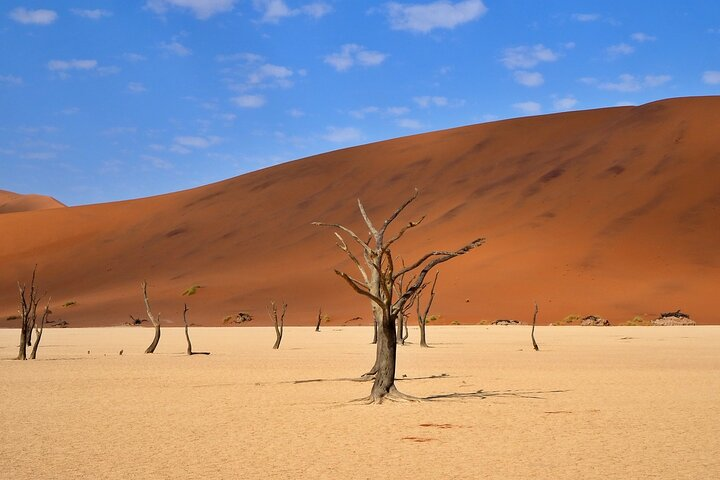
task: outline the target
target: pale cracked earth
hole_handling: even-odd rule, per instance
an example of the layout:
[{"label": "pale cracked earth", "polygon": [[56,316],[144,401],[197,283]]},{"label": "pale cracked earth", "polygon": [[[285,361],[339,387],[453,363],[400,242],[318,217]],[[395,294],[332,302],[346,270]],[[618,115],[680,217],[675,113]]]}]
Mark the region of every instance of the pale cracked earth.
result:
[{"label": "pale cracked earth", "polygon": [[[400,403],[366,406],[349,402],[369,393],[370,384],[336,380],[361,374],[372,364],[374,350],[369,327],[324,328],[319,334],[305,327],[287,328],[280,351],[271,350],[275,335],[271,328],[191,328],[195,350],[212,352],[211,356],[186,356],[182,329],[165,329],[156,355],[142,354],[153,335],[149,328],[46,329],[37,361],[16,362],[18,330],[0,330],[0,478],[180,479],[184,478],[461,479],[720,478],[720,327],[539,327],[536,335],[542,351],[532,351],[528,327],[449,326],[428,328],[429,350],[416,345],[417,329],[411,329],[410,344],[399,348],[398,386],[404,393],[436,399],[419,403]],[[292,383],[312,379],[327,379],[322,382]]]}]

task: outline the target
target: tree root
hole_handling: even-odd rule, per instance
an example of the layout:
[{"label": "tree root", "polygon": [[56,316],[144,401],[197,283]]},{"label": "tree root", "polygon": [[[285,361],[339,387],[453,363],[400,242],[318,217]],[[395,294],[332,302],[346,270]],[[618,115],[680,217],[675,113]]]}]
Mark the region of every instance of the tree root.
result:
[{"label": "tree root", "polygon": [[371,395],[359,399],[353,400],[349,403],[354,403],[367,405],[374,404],[381,404],[386,401],[397,403],[418,403],[424,401],[424,399],[405,394],[401,392],[393,385],[386,394],[382,395],[371,394]]}]

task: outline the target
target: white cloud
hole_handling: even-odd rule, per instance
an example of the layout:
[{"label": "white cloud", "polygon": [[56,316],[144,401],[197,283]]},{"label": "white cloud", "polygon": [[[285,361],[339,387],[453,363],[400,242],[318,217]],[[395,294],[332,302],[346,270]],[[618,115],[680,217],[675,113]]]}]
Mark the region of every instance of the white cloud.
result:
[{"label": "white cloud", "polygon": [[571,15],[571,18],[576,21],[583,22],[593,22],[598,20],[602,17],[598,14],[594,13],[576,13]]},{"label": "white cloud", "polygon": [[74,115],[80,112],[80,109],[77,107],[69,107],[60,111],[61,114],[66,115]]},{"label": "white cloud", "polygon": [[702,81],[707,84],[711,85],[715,85],[720,84],[720,71],[705,71],[702,76]]},{"label": "white cloud", "polygon": [[553,108],[557,111],[565,111],[570,110],[577,105],[578,101],[574,96],[570,95],[568,96],[555,98],[553,101]]},{"label": "white cloud", "polygon": [[505,49],[501,60],[507,69],[515,69],[522,68],[524,69],[531,68],[542,62],[553,62],[560,58],[558,54],[541,44],[537,44],[532,46],[523,46],[507,48]]},{"label": "white cloud", "polygon": [[215,136],[204,137],[200,136],[176,136],[174,139],[174,145],[178,145],[184,147],[202,149],[208,148],[219,143],[222,138]]},{"label": "white cloud", "polygon": [[544,78],[542,74],[538,72],[530,72],[522,70],[514,71],[514,77],[516,82],[522,85],[530,87],[534,87],[542,85],[544,82]]},{"label": "white cloud", "polygon": [[98,20],[103,18],[112,16],[114,14],[108,10],[96,9],[71,9],[71,12],[76,15],[85,18],[93,20]]},{"label": "white cloud", "polygon": [[159,14],[164,14],[171,7],[192,11],[196,18],[201,20],[205,20],[217,14],[231,11],[234,7],[236,0],[148,0],[144,7]]},{"label": "white cloud", "polygon": [[19,7],[14,9],[9,13],[9,17],[13,20],[21,24],[40,25],[49,25],[53,23],[57,20],[58,16],[56,12],[52,10],[43,9],[33,10],[29,10],[25,8]]},{"label": "white cloud", "polygon": [[130,82],[127,86],[128,91],[132,93],[143,93],[147,91],[147,89],[142,83],[138,82]]},{"label": "white cloud", "polygon": [[614,57],[625,55],[630,55],[635,51],[635,47],[632,46],[625,43],[621,43],[619,44],[613,45],[607,48],[606,51],[609,56]]},{"label": "white cloud", "polygon": [[231,99],[233,103],[239,107],[244,108],[257,108],[262,107],[266,102],[266,98],[262,95],[240,95]]},{"label": "white cloud", "polygon": [[410,129],[415,130],[423,129],[423,125],[418,120],[414,119],[407,118],[403,118],[396,121],[396,125],[402,128]]},{"label": "white cloud", "polygon": [[293,71],[286,67],[270,64],[264,64],[259,67],[248,76],[248,83],[252,85],[257,85],[269,78],[280,82],[282,86],[289,86],[287,83],[287,78],[293,76]]},{"label": "white cloud", "polygon": [[598,84],[598,88],[605,90],[624,92],[636,92],[648,87],[656,87],[664,84],[670,81],[672,77],[668,75],[647,75],[643,78],[628,74],[623,74],[618,77],[618,82],[606,82]]},{"label": "white cloud", "polygon": [[638,33],[633,33],[631,36],[632,40],[633,40],[640,43],[649,42],[657,40],[656,36],[651,36],[647,34],[640,32],[636,32]]},{"label": "white cloud", "polygon": [[[155,168],[165,170],[169,170],[174,168],[174,165],[170,162],[164,159],[155,156],[147,155],[141,155],[141,159],[145,160],[148,163]],[[115,165],[109,165],[110,169],[109,173],[112,173],[112,169]]]},{"label": "white cloud", "polygon": [[289,115],[295,118],[299,118],[305,116],[305,112],[299,109],[294,108],[287,111],[288,115]]},{"label": "white cloud", "polygon": [[119,67],[115,66],[101,66],[96,69],[97,74],[98,74],[102,76],[113,75],[118,74],[121,70]]},{"label": "white cloud", "polygon": [[13,86],[18,86],[23,84],[23,80],[21,77],[12,75],[0,75],[0,84],[8,85]]},{"label": "white cloud", "polygon": [[330,13],[333,9],[329,4],[322,2],[315,2],[301,7],[302,13],[315,18],[320,18]]},{"label": "white cloud", "polygon": [[643,85],[647,87],[655,87],[660,86],[670,81],[673,78],[669,75],[646,75],[644,78]]},{"label": "white cloud", "polygon": [[589,85],[595,85],[599,82],[598,81],[596,78],[592,77],[583,77],[579,79],[578,80],[578,81],[584,84]]},{"label": "white cloud", "polygon": [[160,48],[164,50],[168,53],[178,56],[187,56],[193,53],[192,51],[180,43],[176,39],[168,43],[164,42],[160,43]]},{"label": "white cloud", "polygon": [[405,107],[388,107],[386,110],[388,115],[397,116],[399,116],[407,114],[410,110],[409,108]]},{"label": "white cloud", "polygon": [[521,102],[513,104],[512,106],[523,113],[528,115],[539,114],[541,111],[541,106],[539,103],[532,101],[527,101],[525,102]]},{"label": "white cloud", "polygon": [[52,60],[48,62],[47,66],[49,70],[62,72],[72,70],[92,70],[97,68],[98,62],[95,60],[90,59],[82,60],[72,59],[74,60]]},{"label": "white cloud", "polygon": [[360,130],[354,127],[336,127],[332,126],[327,128],[327,133],[321,137],[327,141],[334,143],[347,143],[359,141],[362,137]]},{"label": "white cloud", "polygon": [[392,29],[426,33],[438,28],[453,29],[459,25],[475,20],[486,13],[487,9],[481,0],[466,0],[453,3],[447,0],[441,0],[430,3],[422,4],[402,4],[395,2],[388,3],[386,7],[390,23]]},{"label": "white cloud", "polygon": [[214,115],[214,117],[227,122],[231,122],[237,119],[237,115],[232,113],[221,113]]},{"label": "white cloud", "polygon": [[244,53],[224,54],[220,54],[215,57],[216,61],[221,62],[236,62],[241,61],[247,63],[254,63],[263,61],[265,59],[260,55],[252,53],[242,52]]},{"label": "white cloud", "polygon": [[328,4],[324,2],[316,2],[305,5],[299,8],[290,8],[284,0],[253,0],[253,5],[256,10],[262,14],[261,22],[270,23],[277,23],[284,18],[300,15],[305,15],[317,19],[326,15],[332,11],[332,7]]},{"label": "white cloud", "polygon": [[350,116],[359,119],[364,119],[367,115],[377,113],[381,110],[375,106],[367,106],[369,107],[364,107],[360,109],[354,110],[349,112]]},{"label": "white cloud", "polygon": [[376,66],[381,64],[388,56],[380,52],[368,50],[363,46],[355,44],[344,44],[341,48],[340,52],[324,56],[324,62],[333,66],[336,70],[341,72],[349,69],[355,65],[368,66]]},{"label": "white cloud", "polygon": [[122,56],[123,59],[129,62],[138,62],[147,60],[148,59],[144,56],[139,54],[133,53],[124,53]]},{"label": "white cloud", "polygon": [[350,116],[359,119],[363,119],[367,116],[373,114],[378,114],[378,115],[395,117],[407,114],[411,110],[406,107],[396,107],[380,108],[376,106],[368,106],[359,109],[348,112]]},{"label": "white cloud", "polygon": [[447,98],[443,96],[421,96],[417,97],[414,97],[413,100],[416,104],[422,108],[427,108],[431,106],[444,107],[449,105],[449,102]]}]

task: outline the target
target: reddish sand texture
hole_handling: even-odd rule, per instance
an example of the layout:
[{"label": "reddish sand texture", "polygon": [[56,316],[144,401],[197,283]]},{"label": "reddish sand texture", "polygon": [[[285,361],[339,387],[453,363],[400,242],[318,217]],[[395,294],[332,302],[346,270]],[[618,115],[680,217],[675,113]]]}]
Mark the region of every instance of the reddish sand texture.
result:
[{"label": "reddish sand texture", "polygon": [[[720,96],[665,100],[637,107],[622,107],[515,119],[424,134],[347,149],[295,161],[203,187],[156,197],[106,204],[0,215],[0,311],[2,326],[18,326],[3,318],[16,312],[16,280],[27,279],[37,263],[39,284],[53,296],[55,315],[74,326],[117,325],[129,320],[128,314],[145,316],[139,283],[147,278],[152,304],[166,324],[179,325],[184,301],[191,307],[191,322],[203,325],[221,325],[224,317],[244,310],[255,316],[254,324],[268,324],[266,306],[272,299],[288,301],[288,324],[313,324],[320,306],[333,324],[368,323],[369,305],[332,273],[334,268],[353,270],[328,229],[310,226],[312,221],[339,222],[365,234],[355,200],[361,197],[371,217],[380,222],[418,187],[421,195],[398,223],[426,215],[425,221],[396,245],[395,254],[409,261],[432,249],[454,249],[477,237],[487,237],[487,244],[462,258],[442,265],[434,312],[445,322],[474,323],[502,318],[530,321],[534,299],[540,306],[539,323],[557,322],[569,315],[599,315],[621,325],[639,315],[651,320],[660,312],[682,308],[699,323],[718,323],[717,287],[720,276]],[[193,285],[201,286],[192,297],[183,297],[181,293]]]},{"label": "reddish sand texture", "polygon": [[48,196],[29,194],[31,195],[23,195],[3,190],[0,190],[0,214],[20,212],[49,209],[65,207],[65,205],[53,198]]}]

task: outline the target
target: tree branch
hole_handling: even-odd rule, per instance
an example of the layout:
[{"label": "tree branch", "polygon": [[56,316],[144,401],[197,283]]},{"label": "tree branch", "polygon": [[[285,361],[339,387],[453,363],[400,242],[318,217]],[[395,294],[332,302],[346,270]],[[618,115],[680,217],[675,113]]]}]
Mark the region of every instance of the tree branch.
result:
[{"label": "tree branch", "polygon": [[400,214],[404,209],[418,197],[419,193],[418,189],[415,187],[413,195],[409,198],[391,214],[391,216],[386,219],[381,228],[379,233],[380,241],[379,243],[381,243],[386,230],[389,226]]},{"label": "tree branch", "polygon": [[336,232],[334,232],[339,241],[338,246],[340,249],[344,251],[355,264],[360,272],[366,284],[369,284],[369,280],[367,274],[361,265],[359,261],[355,255],[350,250],[342,237]]},{"label": "tree branch", "polygon": [[370,232],[377,242],[381,241],[378,231],[376,230],[365,210],[363,205],[360,199],[357,200],[359,209],[364,220]]},{"label": "tree branch", "polygon": [[365,242],[360,239],[353,231],[339,224],[332,224],[320,222],[312,222],[312,225],[317,226],[330,227],[337,228],[345,232],[357,243],[362,246],[364,250],[371,250],[370,246]]},{"label": "tree branch", "polygon": [[419,225],[425,219],[425,215],[415,222],[411,221],[400,230],[397,235],[390,240],[384,245],[383,249],[388,249],[391,245],[397,241],[404,235],[406,231]]},{"label": "tree branch", "polygon": [[[415,281],[398,300],[396,303],[399,309],[414,295],[423,283],[425,277],[429,271],[436,266],[458,256],[463,255],[473,249],[484,244],[486,240],[483,238],[479,238],[455,251],[446,253],[441,256],[430,261],[421,271]],[[433,255],[431,255],[424,258],[426,259]]]},{"label": "tree branch", "polygon": [[355,292],[361,295],[368,297],[372,301],[382,308],[385,307],[381,299],[372,294],[368,291],[364,289],[362,284],[345,273],[335,269],[335,273],[345,280]]}]

